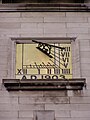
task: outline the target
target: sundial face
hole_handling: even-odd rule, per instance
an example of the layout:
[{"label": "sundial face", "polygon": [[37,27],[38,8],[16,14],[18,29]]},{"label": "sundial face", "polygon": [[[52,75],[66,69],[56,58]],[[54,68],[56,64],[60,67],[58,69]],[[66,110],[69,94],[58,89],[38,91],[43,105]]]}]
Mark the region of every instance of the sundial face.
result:
[{"label": "sundial face", "polygon": [[[55,79],[68,78],[72,78],[72,67],[71,50],[71,44],[53,43],[47,43],[45,44],[41,43],[33,42],[29,44],[16,44],[16,78],[18,79],[22,79],[24,75],[26,79]],[[52,45],[51,47],[47,45]],[[60,49],[63,48],[65,49]]]}]

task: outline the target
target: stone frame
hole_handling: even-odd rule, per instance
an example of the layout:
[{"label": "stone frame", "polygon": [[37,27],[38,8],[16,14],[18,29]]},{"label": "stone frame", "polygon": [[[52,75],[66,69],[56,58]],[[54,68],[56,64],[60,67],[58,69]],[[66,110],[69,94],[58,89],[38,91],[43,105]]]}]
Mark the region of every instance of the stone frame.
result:
[{"label": "stone frame", "polygon": [[19,43],[31,43],[32,41],[32,39],[39,40],[43,41],[44,42],[48,41],[49,42],[53,40],[53,42],[57,42],[55,41],[60,42],[67,43],[71,43],[72,51],[72,74],[73,78],[80,78],[81,76],[80,57],[79,43],[77,39],[74,37],[52,37],[54,38],[50,37],[39,37],[41,38],[37,37],[29,37],[31,38],[25,37],[21,37],[17,38],[11,38],[10,43],[10,48],[8,52],[9,52],[8,68],[8,74],[7,78],[11,79],[15,79],[15,73],[16,57],[16,44]]}]

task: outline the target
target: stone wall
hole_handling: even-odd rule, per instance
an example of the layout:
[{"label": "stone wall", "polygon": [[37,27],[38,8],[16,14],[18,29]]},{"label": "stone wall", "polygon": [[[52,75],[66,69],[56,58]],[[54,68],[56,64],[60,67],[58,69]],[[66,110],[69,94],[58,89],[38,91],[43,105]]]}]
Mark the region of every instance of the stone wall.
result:
[{"label": "stone wall", "polygon": [[[0,12],[0,85],[0,120],[34,120],[34,114],[36,110],[43,110],[54,111],[55,115],[55,120],[90,120],[90,81],[89,83],[90,75],[90,13],[88,12]],[[13,48],[11,38],[13,37],[20,37],[18,38],[25,37],[76,37],[75,44],[78,45],[78,49],[74,48],[74,49],[78,50],[80,57],[79,61],[80,61],[79,67],[75,66],[75,70],[78,71],[77,67],[78,68],[80,68],[80,77],[85,77],[87,81],[87,88],[82,91],[16,91],[8,92],[4,87],[2,84],[2,79],[5,78],[9,78],[13,68],[13,64],[10,62],[12,58],[11,55]],[[74,61],[78,62],[78,58]],[[77,77],[77,73],[76,75],[73,77]]]}]

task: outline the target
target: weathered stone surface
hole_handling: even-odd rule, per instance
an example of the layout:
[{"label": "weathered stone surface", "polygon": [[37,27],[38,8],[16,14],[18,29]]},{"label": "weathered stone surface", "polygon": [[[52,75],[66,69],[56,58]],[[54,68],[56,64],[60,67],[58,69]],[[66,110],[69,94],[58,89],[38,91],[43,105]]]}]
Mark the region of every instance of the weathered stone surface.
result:
[{"label": "weathered stone surface", "polygon": [[6,12],[2,12],[4,13],[0,12],[0,17],[4,19],[5,18],[16,18],[20,17],[20,13],[18,12],[14,13],[16,12],[8,12],[10,13]]},{"label": "weathered stone surface", "polygon": [[[35,110],[36,111],[41,110],[49,110],[54,111],[55,115],[55,120],[90,120],[90,13],[88,12],[1,12],[0,15],[0,83],[2,83],[2,78],[7,78],[11,77],[11,71],[14,75],[15,69],[13,65],[13,61],[15,61],[15,48],[13,48],[12,44],[11,37],[29,37],[27,38],[34,37],[66,37],[76,37],[75,41],[73,42],[72,43],[72,57],[73,63],[72,61],[73,67],[73,77],[85,77],[87,81],[87,89],[85,89],[81,91],[16,91],[12,91],[10,92],[6,91],[5,87],[2,87],[2,84],[0,84],[0,120],[33,120]],[[14,70],[14,73],[13,71],[9,70]]]},{"label": "weathered stone surface", "polygon": [[56,110],[55,113],[55,117],[67,118],[70,117],[70,111],[66,110],[64,111]]},{"label": "weathered stone surface", "polygon": [[65,23],[65,22],[69,24],[70,23],[82,23],[80,22],[85,23],[87,24],[88,19],[84,17],[68,17],[54,16],[49,17],[51,16],[45,16],[44,18],[44,22],[55,22],[59,23],[57,22],[61,23],[59,22]]},{"label": "weathered stone surface", "polygon": [[23,12],[22,11],[21,16],[26,18],[31,17],[51,17],[49,16],[56,17],[58,16],[63,17],[64,16],[65,18],[65,12],[59,12],[61,13],[53,12],[48,13],[50,12],[43,12],[43,15],[42,12],[35,12],[33,15],[33,12]]},{"label": "weathered stone surface", "polygon": [[78,118],[89,118],[90,116],[90,111],[71,111],[71,117]]},{"label": "weathered stone surface", "polygon": [[20,112],[22,110],[44,110],[44,105],[43,104],[39,104],[33,103],[35,104],[24,105],[26,104],[20,105],[19,103],[19,108]]},{"label": "weathered stone surface", "polygon": [[44,93],[44,96],[49,97],[47,96],[51,97],[58,96],[64,97],[62,96],[67,96],[67,91],[51,91],[53,92],[49,91],[44,91],[43,95]]},{"label": "weathered stone surface", "polygon": [[20,97],[19,100],[20,105],[21,104],[25,104],[38,103],[42,103],[40,104],[44,103],[42,104],[49,103],[59,103],[64,104],[65,103],[69,103],[69,97],[58,97],[52,96],[54,97],[47,97],[49,96],[45,97],[43,97],[39,96],[41,97],[38,96],[36,97]]},{"label": "weathered stone surface", "polygon": [[23,111],[19,111],[19,118],[33,118],[33,111],[25,111],[21,110]]},{"label": "weathered stone surface", "polygon": [[70,99],[70,103],[73,103],[78,104],[76,103],[83,104],[89,104],[90,102],[90,97],[71,97]]},{"label": "weathered stone surface", "polygon": [[20,27],[20,23],[14,22],[12,23],[11,21],[10,23],[6,22],[0,22],[0,29],[19,29]]},{"label": "weathered stone surface", "polygon": [[89,120],[89,118],[85,117],[87,118],[79,118],[81,117],[77,118],[70,118],[72,117],[68,118],[63,118],[57,117],[56,120]]},{"label": "weathered stone surface", "polygon": [[73,12],[66,12],[66,16],[71,17],[89,17],[90,15],[88,12],[75,12],[73,15]]},{"label": "weathered stone surface", "polygon": [[8,97],[1,97],[0,100],[0,104],[4,104],[2,103],[8,104],[6,103],[11,104],[18,104],[18,97],[12,97],[6,96]]},{"label": "weathered stone surface", "polygon": [[3,111],[1,112],[0,113],[0,118],[18,118],[18,112],[13,112],[15,111],[11,112],[13,111]]},{"label": "weathered stone surface", "polygon": [[39,120],[54,120],[55,118],[55,116],[54,111],[46,110],[48,111],[35,111],[34,114],[34,120],[38,119]]}]

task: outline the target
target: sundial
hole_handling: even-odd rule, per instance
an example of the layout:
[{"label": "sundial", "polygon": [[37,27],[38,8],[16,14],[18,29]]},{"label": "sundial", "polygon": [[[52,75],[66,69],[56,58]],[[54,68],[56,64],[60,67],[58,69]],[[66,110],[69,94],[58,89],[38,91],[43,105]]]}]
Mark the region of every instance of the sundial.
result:
[{"label": "sundial", "polygon": [[72,67],[71,50],[71,44],[61,43],[57,42],[53,43],[55,42],[47,43],[49,42],[44,42],[37,40],[32,40],[32,42],[27,44],[16,44],[16,78],[19,79],[57,79],[72,78]]},{"label": "sundial", "polygon": [[56,40],[56,41],[54,40],[50,42],[47,41],[49,40],[45,40],[45,42],[44,42],[40,40],[32,40],[32,43],[30,39],[29,43],[17,43],[16,46],[16,75],[15,73],[16,78],[12,79],[3,79],[3,83],[6,88],[8,91],[13,90],[53,90],[82,90],[84,86],[85,88],[86,86],[86,82],[85,78],[72,78],[72,67],[71,44],[69,43],[62,43]]}]

